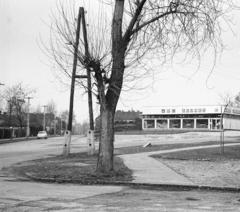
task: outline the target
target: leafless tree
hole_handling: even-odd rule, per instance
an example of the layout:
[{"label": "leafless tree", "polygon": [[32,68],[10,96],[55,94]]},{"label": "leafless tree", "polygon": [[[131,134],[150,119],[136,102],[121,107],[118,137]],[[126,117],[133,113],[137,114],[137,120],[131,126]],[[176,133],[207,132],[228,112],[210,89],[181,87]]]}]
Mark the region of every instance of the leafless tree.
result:
[{"label": "leafless tree", "polygon": [[220,98],[220,103],[219,103],[221,106],[221,126],[220,130],[221,128],[220,135],[220,150],[221,154],[224,154],[224,128],[223,119],[225,115],[223,114],[227,113],[227,110],[228,106],[234,106],[233,97],[231,93],[230,92],[226,92],[223,94],[219,94]]},{"label": "leafless tree", "polygon": [[239,93],[235,96],[234,103],[235,108],[236,107],[240,107],[240,93]]},{"label": "leafless tree", "polygon": [[48,100],[47,107],[47,111],[46,111],[48,114],[46,121],[46,122],[48,126],[52,126],[54,125],[53,121],[54,123],[54,119],[57,111],[56,112],[57,108],[57,105],[52,98],[49,102]]},{"label": "leafless tree", "polygon": [[228,106],[234,106],[234,104],[233,99],[234,99],[233,95],[229,92],[226,92],[222,94],[219,94],[220,99],[219,102],[220,105],[224,106],[224,108]]},{"label": "leafless tree", "polygon": [[[116,107],[122,91],[130,91],[134,88],[143,89],[144,79],[154,77],[158,72],[156,65],[160,66],[161,64],[173,61],[174,56],[179,56],[183,61],[195,58],[200,61],[202,55],[209,49],[214,50],[216,56],[224,47],[221,39],[221,35],[225,26],[230,26],[232,18],[228,16],[232,10],[239,9],[232,0],[129,0],[102,0],[98,2],[101,5],[99,15],[91,14],[96,17],[88,20],[88,28],[89,56],[85,55],[84,46],[84,40],[81,36],[79,44],[78,55],[79,73],[85,69],[91,70],[92,77],[94,78],[93,91],[97,98],[100,106],[100,141],[97,171],[102,172],[108,172],[113,170],[114,126],[114,118]],[[64,76],[70,77],[71,73],[72,60],[74,47],[74,34],[76,31],[76,15],[72,12],[74,8],[67,8],[60,4],[58,15],[53,14],[50,47],[46,49],[54,63],[55,73],[58,78],[62,80]],[[81,81],[77,82],[86,88],[85,84]],[[106,13],[109,9],[113,11],[112,13]],[[224,27],[223,23],[227,23]]]},{"label": "leafless tree", "polygon": [[5,99],[7,106],[7,110],[9,115],[8,118],[8,124],[10,127],[13,123],[12,124],[12,119],[13,117],[17,117],[17,118],[21,131],[24,125],[24,121],[26,118],[27,108],[28,108],[27,104],[25,100],[30,95],[32,96],[36,91],[36,89],[25,85],[21,82],[18,83],[10,87],[6,87],[3,93],[3,98]]}]

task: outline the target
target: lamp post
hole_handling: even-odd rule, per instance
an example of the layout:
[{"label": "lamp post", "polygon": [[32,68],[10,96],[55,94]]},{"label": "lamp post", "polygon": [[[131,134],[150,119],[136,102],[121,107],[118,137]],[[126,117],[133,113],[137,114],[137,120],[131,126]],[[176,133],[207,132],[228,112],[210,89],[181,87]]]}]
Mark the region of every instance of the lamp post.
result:
[{"label": "lamp post", "polygon": [[29,114],[30,103],[30,99],[32,99],[32,97],[27,97],[28,101],[27,112],[27,140],[29,138],[30,132],[29,119],[30,119]]},{"label": "lamp post", "polygon": [[54,136],[56,136],[56,112],[58,111],[54,111]]},{"label": "lamp post", "polygon": [[43,117],[43,131],[45,131],[45,108],[49,106],[43,105],[45,106],[41,106],[44,108]]}]

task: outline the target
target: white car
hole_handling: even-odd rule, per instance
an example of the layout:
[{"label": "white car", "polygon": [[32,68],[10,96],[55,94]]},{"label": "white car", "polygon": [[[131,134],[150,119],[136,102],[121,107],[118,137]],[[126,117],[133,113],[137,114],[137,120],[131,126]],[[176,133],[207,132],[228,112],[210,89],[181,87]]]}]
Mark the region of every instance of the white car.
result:
[{"label": "white car", "polygon": [[46,131],[39,131],[37,135],[37,139],[43,138],[47,139],[48,137]]}]

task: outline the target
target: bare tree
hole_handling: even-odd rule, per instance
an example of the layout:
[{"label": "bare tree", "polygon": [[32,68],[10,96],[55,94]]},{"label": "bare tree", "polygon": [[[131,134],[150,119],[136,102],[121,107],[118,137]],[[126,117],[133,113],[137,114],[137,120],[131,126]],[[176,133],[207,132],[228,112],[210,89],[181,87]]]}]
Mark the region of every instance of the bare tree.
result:
[{"label": "bare tree", "polygon": [[234,103],[235,108],[236,107],[240,107],[240,93],[239,93],[235,96]]},{"label": "bare tree", "polygon": [[[202,55],[210,48],[214,50],[215,55],[224,48],[221,40],[222,26],[223,21],[228,24],[232,21],[227,15],[233,10],[239,8],[230,0],[147,0],[103,0],[99,2],[102,6],[99,10],[100,12],[93,21],[88,20],[89,27],[88,28],[89,54],[86,55],[84,49],[84,39],[80,37],[78,53],[79,68],[79,72],[85,69],[90,69],[94,80],[93,89],[93,93],[97,98],[100,108],[100,141],[97,171],[102,172],[108,172],[113,170],[114,126],[114,117],[117,105],[122,91],[130,91],[134,88],[143,89],[143,79],[151,77],[158,72],[154,65],[159,66],[164,63],[171,62],[176,55],[180,56],[183,61],[194,58],[196,58],[200,61]],[[54,63],[55,73],[58,78],[62,80],[63,76],[70,77],[70,70],[74,47],[74,34],[76,31],[76,15],[67,8],[60,4],[58,15],[53,15],[52,22],[52,39],[50,43],[50,48],[46,48],[51,58]],[[87,89],[86,83],[79,81],[80,85]],[[114,13],[105,13],[110,7]]]},{"label": "bare tree", "polygon": [[49,102],[48,100],[47,107],[47,113],[55,113],[55,112],[57,109],[57,105],[53,100],[52,98]]},{"label": "bare tree", "polygon": [[221,130],[220,133],[220,153],[223,154],[224,154],[224,126],[223,122],[224,114],[226,111],[228,106],[233,106],[233,100],[232,102],[233,97],[230,92],[226,92],[223,94],[219,94],[220,98],[221,111],[221,115],[220,130]]},{"label": "bare tree", "polygon": [[57,105],[52,98],[49,102],[48,100],[47,106],[47,110],[46,112],[48,113],[46,121],[47,125],[51,127],[53,126],[53,128],[55,127],[54,122],[55,117],[57,110],[56,112],[57,108]]},{"label": "bare tree", "polygon": [[6,87],[3,94],[3,97],[7,103],[7,110],[9,115],[8,118],[8,124],[10,127],[13,123],[12,122],[12,118],[16,116],[18,121],[19,126],[22,132],[22,129],[24,125],[24,120],[26,119],[27,107],[28,107],[25,100],[29,95],[34,95],[32,94],[36,92],[36,89],[22,84],[22,82],[21,82],[11,87]]}]

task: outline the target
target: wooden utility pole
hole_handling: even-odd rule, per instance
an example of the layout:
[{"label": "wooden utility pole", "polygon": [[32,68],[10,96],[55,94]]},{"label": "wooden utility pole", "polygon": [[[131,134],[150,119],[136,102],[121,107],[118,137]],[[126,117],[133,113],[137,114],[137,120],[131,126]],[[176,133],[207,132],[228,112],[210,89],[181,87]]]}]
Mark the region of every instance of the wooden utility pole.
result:
[{"label": "wooden utility pole", "polygon": [[77,57],[79,41],[80,31],[80,26],[81,16],[80,9],[79,7],[78,19],[77,23],[76,40],[74,44],[74,57],[73,64],[72,77],[70,93],[70,99],[69,114],[68,127],[68,131],[72,131],[72,127],[73,113],[73,107],[74,97],[75,83],[75,79],[77,63]]},{"label": "wooden utility pole", "polygon": [[43,117],[43,131],[47,130],[44,128],[46,128],[45,123],[45,108],[49,106],[43,105],[45,106],[41,106],[44,108]]},{"label": "wooden utility pole", "polygon": [[[90,68],[87,67],[87,74],[88,94],[88,98],[89,112],[90,130],[94,130],[94,120],[93,116],[92,99],[91,81],[91,72]],[[85,20],[85,14],[84,9],[82,6],[80,9],[82,18],[83,36],[84,40],[85,54],[86,58],[89,58],[90,54],[89,55],[88,43],[87,36],[87,32]]]},{"label": "wooden utility pole", "polygon": [[27,138],[29,138],[30,134],[30,126],[29,122],[30,118],[29,115],[30,103],[30,99],[34,99],[31,97],[27,97],[28,101],[27,114]]},{"label": "wooden utility pole", "polygon": [[76,40],[73,46],[74,48],[74,56],[73,63],[72,78],[70,92],[70,100],[69,111],[68,126],[68,130],[66,133],[65,137],[65,141],[63,149],[63,154],[64,156],[68,156],[70,152],[71,138],[72,125],[73,115],[73,109],[74,97],[75,83],[75,79],[77,63],[77,56],[79,43],[80,31],[80,27],[81,17],[80,8],[79,8],[77,24],[76,39]]}]

